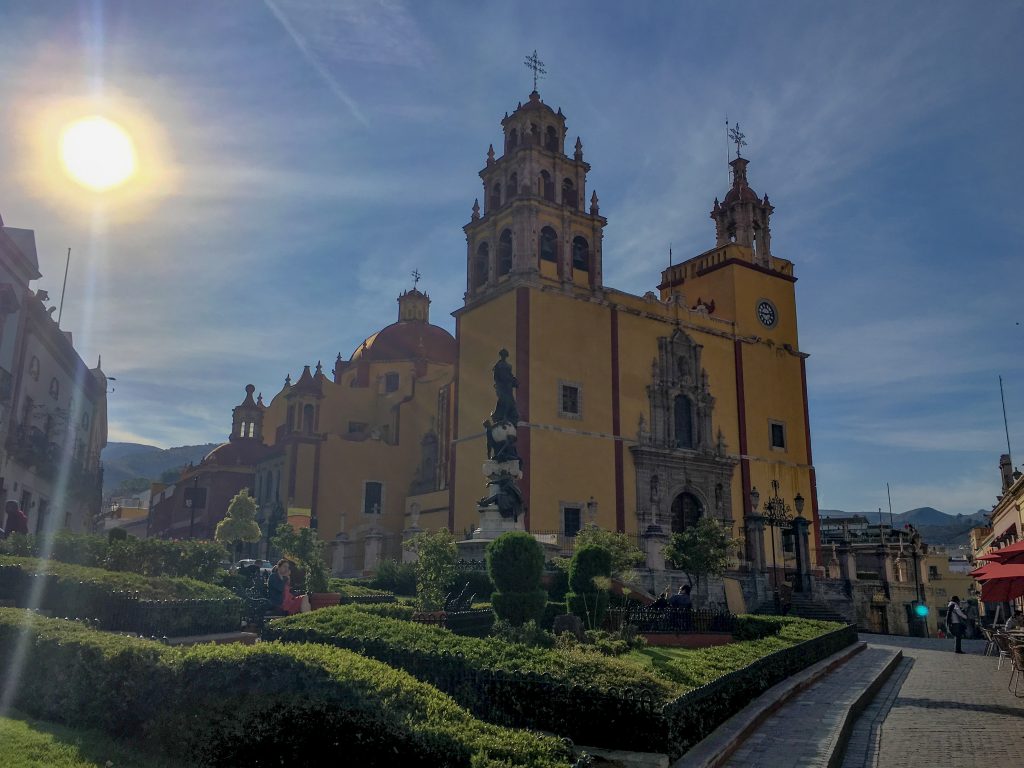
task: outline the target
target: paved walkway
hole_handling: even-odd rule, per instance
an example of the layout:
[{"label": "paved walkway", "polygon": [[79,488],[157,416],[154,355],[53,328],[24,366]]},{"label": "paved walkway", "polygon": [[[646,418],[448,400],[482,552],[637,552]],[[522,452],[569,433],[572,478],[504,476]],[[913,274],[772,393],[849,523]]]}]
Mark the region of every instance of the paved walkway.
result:
[{"label": "paved walkway", "polygon": [[826,766],[850,707],[892,659],[897,649],[877,647],[869,647],[795,697],[770,717],[739,747],[726,764],[730,768],[801,768],[813,766]]},{"label": "paved walkway", "polygon": [[997,658],[981,656],[984,641],[964,641],[965,655],[954,656],[952,640],[905,638],[861,634],[872,648],[901,648],[906,659],[855,725],[844,764],[845,768],[910,768],[939,765],[955,768],[974,768],[981,765],[1024,766],[1024,698],[1015,698],[1007,688],[1010,673],[1007,660],[997,672]]},{"label": "paved walkway", "polygon": [[984,765],[1024,766],[1024,698],[1015,698],[1007,688],[1010,672],[1008,660],[997,672],[997,657],[983,656],[984,641],[964,641],[965,655],[954,655],[952,640],[885,636],[862,634],[859,638],[868,643],[868,649],[791,700],[764,723],[737,750],[726,765],[732,768],[801,768],[805,766],[824,766],[850,702],[858,696],[894,651],[902,651],[903,659],[854,724],[842,763],[843,768],[930,768],[934,766],[973,768]]}]

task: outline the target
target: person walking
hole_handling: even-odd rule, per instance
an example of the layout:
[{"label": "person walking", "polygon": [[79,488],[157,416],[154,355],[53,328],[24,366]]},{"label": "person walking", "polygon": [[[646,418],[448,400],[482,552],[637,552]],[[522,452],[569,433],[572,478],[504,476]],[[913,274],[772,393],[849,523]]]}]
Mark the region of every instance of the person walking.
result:
[{"label": "person walking", "polygon": [[962,641],[968,622],[968,617],[963,611],[960,606],[960,600],[958,596],[953,596],[947,606],[946,615],[946,623],[947,631],[955,637],[955,653],[960,654],[965,652],[962,649]]}]

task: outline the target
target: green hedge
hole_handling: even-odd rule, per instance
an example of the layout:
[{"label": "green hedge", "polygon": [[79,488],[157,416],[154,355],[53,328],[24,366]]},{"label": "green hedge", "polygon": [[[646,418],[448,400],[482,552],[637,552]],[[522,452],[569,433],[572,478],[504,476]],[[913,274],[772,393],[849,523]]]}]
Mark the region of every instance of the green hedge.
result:
[{"label": "green hedge", "polygon": [[354,583],[348,579],[330,578],[328,584],[328,592],[336,592],[341,594],[345,598],[379,598],[379,602],[395,602],[395,597],[394,593]]},{"label": "green hedge", "polygon": [[417,613],[417,608],[411,605],[396,603],[383,603],[379,604],[365,603],[352,603],[352,607],[366,613],[393,619],[411,621],[414,614]]},{"label": "green hedge", "polygon": [[[295,643],[324,643],[350,649],[400,668],[448,692],[455,700],[482,718],[520,727],[536,728],[568,736],[580,743],[615,746],[622,734],[608,727],[608,721],[636,711],[638,697],[652,704],[668,702],[675,689],[669,682],[635,664],[590,653],[542,649],[503,641],[494,637],[482,639],[457,635],[446,629],[372,616],[349,605],[275,620],[267,629],[264,637]],[[635,698],[625,695],[627,687]]]},{"label": "green hedge", "polygon": [[601,581],[608,582],[611,572],[611,555],[607,549],[591,545],[586,545],[576,550],[571,560],[568,579],[570,590],[566,595],[566,603],[570,611],[581,618],[588,629],[600,629],[609,603],[609,594],[606,586],[602,588]]},{"label": "green hedge", "polygon": [[113,540],[103,536],[60,531],[50,537],[33,535],[12,537],[0,542],[0,554],[27,557],[40,557],[46,554],[49,559],[71,564],[149,576],[188,577],[208,582],[214,580],[220,569],[220,563],[230,557],[227,549],[216,541],[177,541],[153,538]]},{"label": "green hedge", "polygon": [[761,615],[738,615],[736,619],[733,635],[736,640],[740,641],[755,640],[779,634],[785,623],[792,620],[781,617]]},{"label": "green hedge", "polygon": [[131,573],[121,573],[30,558],[0,557],[0,598],[14,600],[18,606],[39,608],[63,617],[93,620],[105,629],[157,636],[175,636],[236,631],[241,623],[243,602],[226,589],[194,580],[163,577],[146,577]]},{"label": "green hedge", "polygon": [[541,585],[544,563],[543,549],[534,537],[524,531],[513,531],[501,535],[487,546],[485,552],[488,576],[496,588],[490,599],[497,617],[517,627],[529,621],[540,622],[548,595]]},{"label": "green hedge", "polygon": [[557,739],[482,723],[434,688],[388,666],[341,649],[312,645],[200,646],[184,649],[93,631],[72,622],[43,618],[16,609],[0,609],[0,658],[18,660],[20,673],[13,704],[31,715],[83,727],[96,727],[114,735],[141,734],[156,750],[195,765],[226,766],[275,763],[306,765],[320,763],[325,752],[343,750],[348,763],[370,766],[431,766],[568,768],[572,760],[571,749]]}]

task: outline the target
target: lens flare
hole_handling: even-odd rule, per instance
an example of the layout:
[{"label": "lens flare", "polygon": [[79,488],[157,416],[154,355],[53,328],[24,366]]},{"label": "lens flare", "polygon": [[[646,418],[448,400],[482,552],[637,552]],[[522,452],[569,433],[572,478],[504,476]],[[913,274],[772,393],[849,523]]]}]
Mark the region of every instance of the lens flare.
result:
[{"label": "lens flare", "polygon": [[134,143],[126,131],[117,124],[101,116],[90,116],[71,123],[62,133],[60,139],[60,155],[65,170],[75,182],[96,191],[106,191],[122,185],[136,173],[137,159]]}]

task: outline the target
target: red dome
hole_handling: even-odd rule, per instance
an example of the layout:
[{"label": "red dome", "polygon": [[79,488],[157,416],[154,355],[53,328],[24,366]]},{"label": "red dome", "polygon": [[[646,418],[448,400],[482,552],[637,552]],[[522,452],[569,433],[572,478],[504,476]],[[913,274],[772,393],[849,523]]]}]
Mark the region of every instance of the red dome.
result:
[{"label": "red dome", "polygon": [[352,355],[351,362],[363,359],[371,361],[413,360],[422,358],[432,362],[454,364],[456,357],[456,343],[454,337],[442,328],[422,321],[406,321],[395,323],[386,327],[363,342]]},{"label": "red dome", "polygon": [[220,467],[250,466],[257,463],[263,459],[270,450],[270,448],[254,440],[239,440],[221,444],[204,457],[200,464],[201,468],[213,466]]}]

